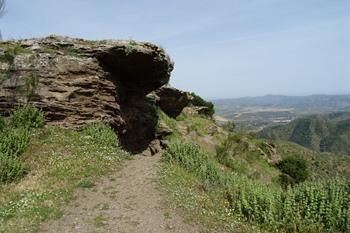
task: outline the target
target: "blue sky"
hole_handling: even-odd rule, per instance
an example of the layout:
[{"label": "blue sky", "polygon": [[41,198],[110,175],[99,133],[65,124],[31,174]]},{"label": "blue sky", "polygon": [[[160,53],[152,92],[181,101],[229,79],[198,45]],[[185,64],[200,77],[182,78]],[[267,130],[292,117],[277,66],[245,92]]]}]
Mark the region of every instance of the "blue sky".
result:
[{"label": "blue sky", "polygon": [[57,34],[90,39],[121,38],[155,42],[165,48],[175,62],[175,68],[170,83],[183,90],[194,91],[207,98],[217,98],[251,96],[270,94],[305,95],[312,94],[350,94],[350,0],[179,0],[98,0],[7,0],[7,13],[0,21],[0,26],[4,39],[13,39],[45,36],[51,34]]}]

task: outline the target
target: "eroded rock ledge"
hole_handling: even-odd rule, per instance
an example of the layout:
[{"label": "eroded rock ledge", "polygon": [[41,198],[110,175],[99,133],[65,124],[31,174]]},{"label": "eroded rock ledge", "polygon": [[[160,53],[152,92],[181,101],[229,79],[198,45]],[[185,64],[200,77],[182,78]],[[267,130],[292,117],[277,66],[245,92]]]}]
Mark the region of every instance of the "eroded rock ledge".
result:
[{"label": "eroded rock ledge", "polygon": [[134,153],[139,153],[147,148],[155,138],[155,130],[157,123],[157,116],[154,106],[146,97],[149,92],[154,91],[168,82],[174,65],[164,50],[150,43],[136,42],[129,40],[109,40],[93,41],[57,36],[50,36],[45,38],[21,40],[17,41],[5,41],[0,43],[0,113],[5,114],[18,105],[30,103],[43,109],[47,124],[79,129],[88,122],[103,121],[109,123],[118,133],[123,146]]}]

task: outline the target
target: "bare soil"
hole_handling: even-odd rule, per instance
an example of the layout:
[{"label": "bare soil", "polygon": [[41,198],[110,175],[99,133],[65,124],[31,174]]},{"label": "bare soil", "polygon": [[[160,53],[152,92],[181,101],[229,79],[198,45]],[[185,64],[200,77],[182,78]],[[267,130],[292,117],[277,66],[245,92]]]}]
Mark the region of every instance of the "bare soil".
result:
[{"label": "bare soil", "polygon": [[125,162],[122,169],[96,182],[96,186],[89,188],[80,188],[75,194],[75,199],[69,205],[64,208],[64,215],[58,220],[48,222],[41,228],[42,232],[56,233],[61,232],[68,233],[72,232],[77,233],[113,232],[122,233],[156,233],[167,232],[186,233],[199,232],[198,228],[185,222],[178,214],[176,210],[169,207],[164,193],[156,182],[157,178],[157,165],[160,156],[146,157],[138,155],[132,160]]}]

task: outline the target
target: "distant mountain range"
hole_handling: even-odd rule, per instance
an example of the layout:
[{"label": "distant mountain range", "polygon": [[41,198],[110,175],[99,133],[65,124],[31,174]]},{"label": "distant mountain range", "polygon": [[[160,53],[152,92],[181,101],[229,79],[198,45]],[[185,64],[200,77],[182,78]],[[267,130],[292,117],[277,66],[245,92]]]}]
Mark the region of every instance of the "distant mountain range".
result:
[{"label": "distant mountain range", "polygon": [[251,107],[255,106],[268,107],[274,107],[293,108],[304,109],[310,111],[314,110],[318,112],[321,110],[326,111],[350,111],[350,94],[348,95],[321,95],[299,96],[270,95],[263,96],[259,97],[248,97],[228,99],[217,99],[212,101],[216,106],[221,107],[223,106],[228,107]]},{"label": "distant mountain range", "polygon": [[259,137],[276,140],[291,141],[316,151],[325,152],[332,152],[341,154],[350,155],[350,113],[339,113],[341,112],[324,115],[312,115],[307,117],[303,117],[295,120],[286,125],[282,125],[267,127],[258,133]]},{"label": "distant mountain range", "polygon": [[350,94],[348,95],[322,95],[300,96],[269,95],[258,97],[248,97],[232,99],[221,99],[213,100],[215,107],[216,114],[235,122],[239,130],[248,131],[258,131],[265,127],[287,123],[293,120],[312,114],[326,114],[336,112],[350,112]]}]

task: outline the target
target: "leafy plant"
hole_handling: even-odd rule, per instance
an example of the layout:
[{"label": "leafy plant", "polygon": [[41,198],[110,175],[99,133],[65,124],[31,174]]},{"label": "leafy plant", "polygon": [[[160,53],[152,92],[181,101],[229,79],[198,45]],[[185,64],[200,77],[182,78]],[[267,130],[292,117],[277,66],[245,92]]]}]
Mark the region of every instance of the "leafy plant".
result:
[{"label": "leafy plant", "polygon": [[10,125],[14,127],[21,128],[19,127],[28,128],[38,128],[43,126],[44,125],[44,121],[43,112],[40,110],[32,106],[28,105],[20,108],[13,112],[10,118]]},{"label": "leafy plant", "polygon": [[25,128],[10,128],[5,132],[0,135],[0,153],[7,156],[12,156],[17,157],[22,154],[25,150],[28,144],[29,140],[29,134],[27,129]]},{"label": "leafy plant", "polygon": [[19,180],[24,174],[24,167],[21,162],[20,157],[27,147],[29,143],[30,136],[30,132],[32,128],[37,128],[43,126],[44,121],[43,116],[41,111],[31,106],[25,106],[27,107],[20,108],[13,112],[10,117],[6,121],[2,118],[0,118],[0,183],[7,183]]},{"label": "leafy plant", "polygon": [[4,154],[0,152],[0,183],[8,183],[20,180],[24,174],[25,173],[25,169],[22,163],[18,157],[14,156],[9,156]]}]

